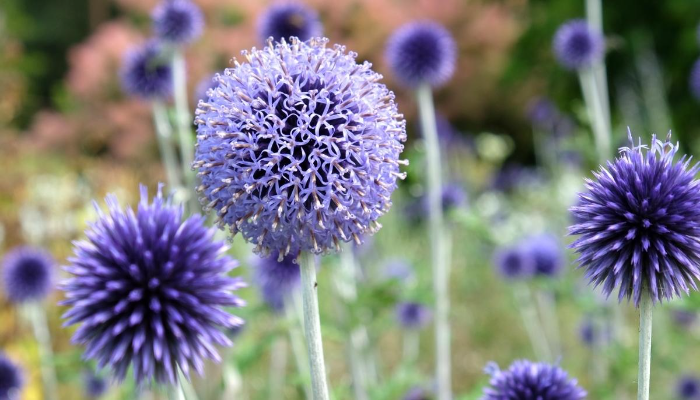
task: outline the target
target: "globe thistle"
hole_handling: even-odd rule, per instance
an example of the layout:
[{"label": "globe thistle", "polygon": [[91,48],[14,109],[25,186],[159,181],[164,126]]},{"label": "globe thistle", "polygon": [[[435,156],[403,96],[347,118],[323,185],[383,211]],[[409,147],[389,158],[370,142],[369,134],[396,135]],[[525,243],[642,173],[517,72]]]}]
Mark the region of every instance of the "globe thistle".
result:
[{"label": "globe thistle", "polygon": [[20,369],[5,356],[4,354],[0,353],[0,399],[19,399],[19,392],[23,384],[23,378]]},{"label": "globe thistle", "polygon": [[164,99],[170,97],[172,93],[172,70],[168,59],[161,44],[155,41],[150,41],[139,47],[132,49],[126,53],[120,73],[123,90],[128,94],[148,99]]},{"label": "globe thistle", "polygon": [[92,372],[85,375],[84,385],[85,395],[89,398],[97,398],[105,394],[108,388],[108,384],[106,380],[102,377]]},{"label": "globe thistle", "polygon": [[676,393],[678,398],[684,400],[695,400],[700,398],[700,380],[693,376],[682,376],[678,381],[676,385]]},{"label": "globe thistle", "polygon": [[549,99],[545,97],[537,97],[528,103],[527,117],[535,128],[550,132],[554,122],[558,118],[559,111],[553,102]]},{"label": "globe thistle", "polygon": [[[638,307],[643,291],[648,292],[653,302],[662,301],[697,288],[695,281],[699,277],[700,243],[697,237],[700,230],[700,193],[695,176],[698,170],[698,165],[690,167],[690,159],[685,156],[674,162],[679,146],[670,143],[670,134],[664,143],[653,136],[650,149],[640,143],[638,147],[620,148],[620,157],[595,173],[595,180],[587,180],[586,192],[579,194],[582,203],[571,208],[571,212],[582,221],[568,228],[571,234],[580,236],[571,246],[578,254],[579,267],[585,268],[590,283],[601,286],[606,297],[617,287],[619,291],[619,300],[632,298]],[[631,131],[629,137],[632,143]]]},{"label": "globe thistle", "polygon": [[689,80],[689,85],[690,91],[694,98],[700,101],[700,58],[694,63],[690,73]]},{"label": "globe thistle", "polygon": [[137,384],[154,380],[159,383],[176,383],[178,367],[187,377],[192,366],[201,376],[204,367],[203,358],[221,360],[213,344],[231,346],[231,342],[222,331],[242,323],[241,319],[228,313],[223,307],[237,307],[245,304],[231,292],[245,285],[240,279],[228,277],[227,273],[237,266],[237,262],[226,255],[227,247],[224,242],[212,240],[216,230],[205,227],[203,218],[197,214],[184,220],[182,206],[173,206],[170,198],[162,198],[162,186],[150,204],[146,186],[140,186],[141,200],[136,211],[121,208],[115,196],[107,196],[108,213],[104,213],[96,206],[99,217],[86,232],[87,240],[75,243],[74,254],[65,270],[73,276],[62,284],[67,298],[61,304],[71,307],[63,316],[66,326],[82,323],[73,336],[73,342],[87,345],[84,359],[97,359],[99,368],[110,365],[117,380],[123,380],[131,364]]},{"label": "globe thistle", "polygon": [[294,256],[288,255],[278,260],[279,254],[268,257],[256,257],[255,268],[255,282],[260,289],[263,299],[274,312],[282,312],[284,309],[286,297],[300,286],[301,275],[300,274],[300,266],[296,262]]},{"label": "globe thistle", "polygon": [[698,313],[694,311],[690,310],[682,309],[674,309],[672,312],[672,318],[675,324],[683,328],[687,329],[693,327],[696,323],[698,319]]},{"label": "globe thistle", "polygon": [[163,0],[154,10],[152,14],[152,20],[154,32],[157,38],[170,43],[182,44],[191,42],[200,36],[203,30],[204,20],[202,13],[198,6],[188,0]]},{"label": "globe thistle", "polygon": [[535,275],[550,277],[554,277],[560,273],[564,265],[564,257],[562,245],[556,237],[550,234],[542,234],[529,237],[524,244],[531,256],[534,262],[534,271]]},{"label": "globe thistle", "polygon": [[522,245],[503,247],[497,250],[494,255],[493,263],[497,270],[505,279],[510,280],[526,278],[532,276],[535,270],[535,261],[533,255]]},{"label": "globe thistle", "polygon": [[419,386],[415,386],[410,389],[402,398],[402,400],[428,400],[431,398],[425,388]]},{"label": "globe thistle", "polygon": [[290,3],[280,3],[274,4],[267,8],[259,17],[257,28],[260,40],[263,44],[271,37],[276,41],[280,41],[283,39],[288,42],[293,36],[302,41],[307,41],[313,37],[317,37],[323,35],[323,27],[316,11],[301,3],[292,2]]},{"label": "globe thistle", "polygon": [[481,400],[578,400],[585,399],[587,394],[578,384],[576,379],[570,379],[566,371],[555,365],[544,363],[536,363],[526,360],[515,360],[507,370],[501,371],[495,363],[489,363],[485,370],[491,377],[489,386],[485,388]]},{"label": "globe thistle", "polygon": [[396,307],[396,316],[397,320],[402,327],[406,329],[421,329],[428,325],[432,318],[432,313],[429,308],[422,304],[417,302],[404,302],[398,304]]},{"label": "globe thistle", "polygon": [[18,303],[43,300],[51,291],[53,286],[54,267],[55,263],[51,255],[44,249],[33,247],[16,247],[5,255],[2,263],[3,269],[3,288],[7,297],[11,302]]},{"label": "globe thistle", "polygon": [[235,67],[215,76],[218,85],[207,102],[200,102],[196,114],[198,140],[194,165],[201,180],[198,190],[206,210],[216,210],[220,227],[228,226],[233,236],[240,231],[245,239],[256,244],[255,251],[265,256],[272,252],[295,255],[302,251],[321,253],[334,248],[339,251],[341,241],[361,242],[360,237],[377,231],[381,226],[375,221],[388,210],[391,204],[390,197],[398,178],[404,178],[398,167],[408,162],[399,159],[406,138],[404,117],[397,112],[393,93],[377,81],[382,77],[373,71],[370,63],[356,64],[356,53],[346,53],[343,46],[326,47],[327,39],[317,38],[302,43],[292,37],[291,42],[271,43],[262,50],[243,51],[246,63],[235,62]]},{"label": "globe thistle", "polygon": [[584,20],[571,20],[562,25],[555,34],[553,42],[553,50],[558,61],[563,67],[574,70],[587,67],[602,58],[604,50],[604,39],[601,33],[594,29]]},{"label": "globe thistle", "polygon": [[419,21],[406,24],[394,32],[388,41],[385,53],[385,57],[391,70],[399,82],[405,86],[413,88],[425,83],[433,87],[440,86],[453,76],[457,55],[457,47],[453,37],[442,25],[429,21]]}]

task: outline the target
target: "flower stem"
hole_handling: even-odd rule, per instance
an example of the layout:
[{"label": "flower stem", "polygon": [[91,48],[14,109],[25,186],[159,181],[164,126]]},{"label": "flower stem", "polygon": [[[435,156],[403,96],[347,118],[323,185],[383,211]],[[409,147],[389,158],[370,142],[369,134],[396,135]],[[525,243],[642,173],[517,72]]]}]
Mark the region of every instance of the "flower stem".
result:
[{"label": "flower stem", "polygon": [[520,314],[529,339],[536,357],[541,361],[545,361],[552,362],[551,352],[534,305],[530,291],[525,283],[516,283],[513,290]]},{"label": "flower stem", "polygon": [[433,281],[435,298],[435,324],[437,400],[448,400],[452,399],[451,386],[450,333],[449,319],[449,273],[446,256],[444,226],[441,194],[442,188],[440,153],[431,87],[427,84],[422,84],[416,92],[421,124],[426,149],[427,177],[427,190],[429,210],[429,232],[431,247],[431,261],[433,268]]},{"label": "flower stem", "polygon": [[[603,113],[603,116],[608,126],[611,126],[610,121],[610,112],[608,86],[606,71],[605,57],[602,57],[593,63],[592,67],[600,96],[600,102]],[[595,30],[603,34],[603,13],[601,0],[586,0],[586,10],[587,20],[590,26]]]},{"label": "flower stem", "polygon": [[156,134],[160,153],[165,170],[168,183],[170,190],[175,190],[179,191],[182,186],[180,179],[178,166],[175,152],[172,140],[172,130],[168,120],[167,111],[163,103],[156,101],[153,104],[153,111],[154,123],[156,130]]},{"label": "flower stem", "polygon": [[284,386],[287,364],[287,344],[284,335],[276,338],[272,348],[269,383],[269,399],[279,399],[283,398]]},{"label": "flower stem", "polygon": [[301,378],[304,393],[307,400],[311,399],[311,395],[309,387],[310,377],[309,369],[308,365],[304,364],[306,349],[302,332],[304,322],[303,319],[302,303],[298,291],[294,291],[290,297],[291,301],[285,308],[288,325],[288,330],[291,347],[298,373]]},{"label": "flower stem", "polygon": [[408,329],[403,332],[403,359],[402,361],[405,366],[413,366],[418,358],[420,343],[420,334],[418,330],[412,329]]},{"label": "flower stem", "polygon": [[317,292],[315,256],[308,252],[302,252],[299,256],[299,261],[301,272],[302,295],[304,322],[311,375],[311,381],[313,397],[314,400],[327,400],[329,399],[324,360]]},{"label": "flower stem", "polygon": [[56,400],[58,395],[57,390],[58,387],[53,362],[53,354],[51,338],[46,316],[45,310],[40,303],[27,304],[26,313],[30,320],[34,334],[39,347],[39,354],[43,386],[42,391],[45,400]]},{"label": "flower stem", "polygon": [[192,122],[188,106],[186,76],[186,68],[185,59],[181,50],[179,49],[174,52],[172,64],[173,78],[173,84],[175,107],[175,120],[180,150],[180,160],[182,164],[183,182],[185,189],[185,193],[190,208],[190,212],[194,212],[200,208],[194,191],[195,183],[195,175],[192,169],[192,164],[194,156],[194,149],[192,129],[191,130]]},{"label": "flower stem", "polygon": [[598,156],[602,163],[608,160],[611,155],[611,138],[609,122],[606,118],[601,99],[601,95],[594,71],[590,68],[582,68],[578,73],[582,92],[593,130]]},{"label": "flower stem", "polygon": [[638,400],[649,400],[651,352],[652,324],[652,310],[653,304],[647,290],[643,290],[639,308],[640,312],[639,345],[639,361],[638,384]]}]

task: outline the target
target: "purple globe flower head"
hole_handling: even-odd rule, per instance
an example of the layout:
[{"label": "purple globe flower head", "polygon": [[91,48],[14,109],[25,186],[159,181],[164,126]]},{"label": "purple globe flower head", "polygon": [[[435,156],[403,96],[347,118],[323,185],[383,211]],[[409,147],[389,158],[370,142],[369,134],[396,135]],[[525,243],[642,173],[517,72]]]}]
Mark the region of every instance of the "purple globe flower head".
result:
[{"label": "purple globe flower head", "polygon": [[431,397],[425,388],[419,386],[415,386],[408,391],[401,400],[430,400]]},{"label": "purple globe flower head", "polygon": [[699,169],[698,165],[690,167],[690,159],[685,156],[673,161],[680,145],[670,143],[670,133],[664,143],[653,136],[650,148],[641,145],[620,149],[620,156],[594,174],[595,180],[587,180],[585,193],[579,194],[581,204],[571,208],[571,212],[583,221],[570,227],[569,233],[580,237],[570,245],[578,254],[579,268],[585,268],[588,281],[595,286],[602,285],[602,292],[609,296],[615,288],[619,288],[618,300],[632,299],[638,307],[643,291],[648,292],[653,302],[672,298],[697,287],[695,282],[700,276],[700,242],[697,238],[700,227],[700,193],[695,176]]},{"label": "purple globe flower head", "polygon": [[114,195],[107,195],[108,212],[104,212],[95,204],[99,217],[86,232],[87,240],[74,243],[74,254],[65,270],[73,276],[62,284],[67,299],[60,304],[71,307],[63,316],[66,320],[64,326],[81,324],[73,336],[73,342],[86,345],[85,359],[96,359],[100,369],[109,364],[117,380],[122,381],[131,365],[137,384],[152,382],[163,383],[177,383],[178,368],[189,378],[190,367],[202,375],[205,359],[221,360],[213,344],[229,347],[232,343],[222,331],[241,324],[242,320],[226,311],[223,307],[239,307],[245,303],[232,293],[245,285],[240,279],[226,276],[238,263],[224,254],[228,249],[224,241],[214,241],[215,228],[206,228],[203,217],[196,214],[184,220],[182,206],[173,205],[170,198],[162,197],[162,185],[150,204],[146,186],[140,186],[141,200],[136,211],[122,209]]},{"label": "purple globe flower head", "polygon": [[531,277],[535,271],[535,260],[532,254],[528,249],[521,245],[503,247],[495,251],[493,263],[499,273],[507,280],[513,280],[527,278]]},{"label": "purple globe flower head", "polygon": [[15,399],[19,399],[19,393],[24,381],[21,370],[2,353],[0,353],[0,399],[6,399],[10,400]]},{"label": "purple globe flower head", "polygon": [[454,72],[457,55],[457,47],[453,37],[442,25],[429,21],[419,21],[406,24],[395,31],[389,39],[386,47],[385,56],[391,70],[400,83],[410,88],[426,83],[433,87],[439,86],[451,78]]},{"label": "purple globe flower head", "polygon": [[697,323],[698,317],[698,313],[695,311],[683,309],[674,309],[672,312],[672,318],[675,324],[683,328],[687,329],[691,327]]},{"label": "purple globe flower head", "polygon": [[693,376],[688,375],[680,378],[676,385],[676,393],[678,398],[684,400],[697,400],[700,396],[700,380]]},{"label": "purple globe flower head", "polygon": [[154,10],[152,14],[152,20],[155,36],[159,39],[170,43],[181,44],[190,43],[201,35],[204,27],[204,18],[201,11],[198,6],[189,0],[163,0]]},{"label": "purple globe flower head", "polygon": [[53,288],[54,269],[55,263],[53,257],[44,249],[33,247],[16,247],[7,253],[3,259],[2,264],[3,269],[2,273],[3,289],[8,299],[14,303],[19,303],[43,300],[50,293]]},{"label": "purple globe flower head", "polygon": [[455,182],[451,182],[443,186],[442,195],[441,193],[442,200],[442,204],[443,208],[446,212],[455,209],[464,207],[467,203],[467,195],[464,188],[461,184]]},{"label": "purple globe flower head", "polygon": [[603,57],[604,49],[604,38],[600,32],[591,28],[589,24],[584,20],[571,20],[562,25],[555,34],[553,42],[553,49],[558,62],[565,68],[574,70],[587,67]]},{"label": "purple globe flower head", "polygon": [[158,42],[152,40],[139,47],[129,50],[126,54],[124,58],[120,73],[122,88],[127,94],[149,99],[165,99],[171,96],[172,92],[172,70],[169,62],[162,45]]},{"label": "purple globe flower head", "polygon": [[276,41],[284,40],[288,42],[292,36],[302,41],[307,41],[313,37],[317,37],[323,35],[323,26],[316,11],[303,4],[294,2],[288,2],[286,3],[277,3],[270,6],[258,19],[258,34],[261,42],[265,44],[270,36]]},{"label": "purple globe flower head", "polygon": [[532,100],[531,100],[528,106],[527,115],[530,121],[535,128],[550,131],[552,126],[559,115],[559,111],[555,105],[550,99],[543,97],[538,97]]},{"label": "purple globe flower head", "polygon": [[396,180],[406,177],[398,168],[407,161],[398,159],[406,138],[404,117],[398,113],[393,93],[377,81],[382,77],[373,71],[370,63],[356,64],[356,53],[346,53],[343,46],[328,47],[326,38],[314,38],[304,43],[293,37],[290,44],[285,41],[243,54],[247,61],[215,76],[218,86],[207,102],[200,102],[196,114],[198,140],[194,165],[201,180],[198,190],[206,210],[215,210],[220,227],[228,226],[233,235],[239,232],[256,246],[255,251],[265,256],[272,252],[296,255],[303,250],[318,254],[339,249],[341,241],[361,243],[360,236],[377,232],[380,226],[376,221],[391,207],[390,196],[396,186]]},{"label": "purple globe flower head", "polygon": [[694,98],[700,101],[700,58],[694,63],[690,73],[689,80],[689,85],[690,91]]},{"label": "purple globe flower head", "polygon": [[495,363],[489,363],[484,371],[491,376],[489,386],[485,388],[481,400],[581,400],[586,398],[587,394],[578,384],[576,379],[571,379],[566,372],[558,366],[545,363],[536,363],[526,360],[515,360],[507,370],[501,371]]},{"label": "purple globe flower head", "polygon": [[86,397],[93,399],[98,398],[106,393],[109,385],[105,379],[94,372],[90,372],[85,375],[84,381],[84,388]]},{"label": "purple globe flower head", "polygon": [[549,234],[540,234],[532,236],[525,240],[524,245],[534,261],[534,271],[535,275],[549,277],[553,277],[559,274],[563,267],[565,262],[562,245],[558,239],[553,235]]},{"label": "purple globe flower head", "polygon": [[264,300],[272,310],[279,313],[283,311],[287,297],[300,286],[300,267],[295,260],[295,256],[289,255],[279,258],[279,254],[274,254],[269,257],[254,257],[257,259],[254,263],[255,267],[255,282],[260,289],[262,296]]},{"label": "purple globe flower head", "polygon": [[427,326],[432,319],[432,311],[426,306],[417,302],[405,302],[397,304],[396,308],[396,316],[397,320],[402,327],[406,329],[421,329]]},{"label": "purple globe flower head", "polygon": [[408,261],[404,259],[396,258],[397,259],[392,259],[385,263],[382,274],[385,278],[390,279],[394,279],[399,281],[406,282],[414,278],[414,269]]}]

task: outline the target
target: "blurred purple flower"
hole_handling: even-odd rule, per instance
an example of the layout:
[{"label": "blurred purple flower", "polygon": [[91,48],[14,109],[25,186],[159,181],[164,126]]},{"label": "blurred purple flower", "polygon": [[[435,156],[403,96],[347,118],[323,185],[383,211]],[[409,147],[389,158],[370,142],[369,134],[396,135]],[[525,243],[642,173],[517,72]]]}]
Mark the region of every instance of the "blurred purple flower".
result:
[{"label": "blurred purple flower", "polygon": [[676,393],[679,399],[686,400],[696,400],[700,398],[700,380],[693,376],[684,376],[679,379],[676,385]]},{"label": "blurred purple flower", "polygon": [[412,388],[403,396],[402,400],[430,400],[431,398],[428,393],[424,388],[419,386],[416,386]]},{"label": "blurred purple flower", "polygon": [[[228,226],[233,236],[240,231],[246,240],[256,244],[255,251],[264,255],[274,251],[285,255],[308,251],[319,254],[339,247],[342,241],[360,241],[360,237],[376,232],[380,226],[376,221],[391,207],[390,197],[398,180],[406,175],[398,170],[405,162],[399,158],[406,137],[404,119],[398,112],[393,93],[378,81],[382,76],[372,71],[370,63],[356,64],[356,53],[345,53],[342,46],[327,46],[328,39],[314,38],[307,42],[294,41],[244,53],[251,62],[237,63],[235,67],[215,76],[218,88],[207,102],[200,102],[196,118],[198,141],[194,166],[199,170],[201,200],[207,210],[216,210],[220,227]],[[259,85],[260,79],[270,84]]]},{"label": "blurred purple flower", "polygon": [[441,25],[430,21],[419,21],[406,24],[396,30],[388,40],[385,56],[392,71],[399,82],[408,87],[416,87],[421,84],[426,83],[434,87],[443,84],[453,75],[455,67],[457,54],[457,46],[450,32]]},{"label": "blurred purple flower", "polygon": [[292,2],[290,3],[279,3],[271,5],[258,19],[258,32],[261,43],[266,43],[271,36],[276,41],[280,41],[283,39],[288,42],[291,37],[295,37],[302,41],[307,41],[313,37],[317,37],[323,35],[323,26],[316,11],[301,3]]},{"label": "blurred purple flower", "polygon": [[254,263],[255,271],[254,280],[256,284],[260,289],[263,299],[273,311],[280,313],[284,310],[286,298],[300,286],[300,267],[295,261],[296,256],[288,255],[284,257],[279,262],[278,258],[279,254],[274,254],[269,257],[261,257],[253,256],[257,259]]},{"label": "blurred purple flower", "polygon": [[85,389],[85,393],[87,397],[92,399],[97,398],[105,394],[108,388],[108,384],[106,380],[102,377],[98,375],[93,372],[89,372],[85,377],[84,385]]},{"label": "blurred purple flower", "polygon": [[395,279],[404,282],[411,280],[414,276],[414,272],[413,268],[407,260],[401,259],[392,259],[385,264],[383,268],[383,276],[388,279]]},{"label": "blurred purple flower", "polygon": [[204,18],[201,11],[197,5],[188,0],[164,0],[153,10],[152,17],[153,29],[156,36],[163,41],[180,44],[189,43],[199,37],[202,33],[204,25]]},{"label": "blurred purple flower", "polygon": [[485,372],[491,376],[489,386],[485,388],[481,400],[581,400],[586,398],[587,394],[578,384],[577,379],[570,379],[567,372],[556,365],[544,363],[536,363],[526,360],[515,360],[507,370],[501,371],[495,363],[491,363],[485,368]]},{"label": "blurred purple flower", "polygon": [[19,303],[42,300],[53,290],[53,283],[55,262],[50,253],[41,248],[25,246],[14,248],[5,255],[2,261],[2,277],[3,289],[8,299],[14,303]]},{"label": "blurred purple flower", "polygon": [[146,186],[140,186],[141,200],[136,211],[122,209],[114,195],[107,195],[107,214],[96,206],[99,217],[86,232],[87,240],[74,243],[74,254],[65,270],[73,276],[62,284],[67,299],[59,304],[71,307],[63,316],[66,326],[82,323],[73,336],[73,342],[87,345],[84,359],[97,359],[99,369],[109,364],[117,380],[122,381],[131,365],[137,385],[145,382],[176,383],[178,368],[188,377],[191,366],[201,375],[204,367],[203,358],[221,361],[214,345],[231,346],[231,342],[222,331],[241,324],[242,320],[226,311],[223,307],[239,307],[245,303],[231,292],[246,285],[238,278],[227,277],[228,272],[237,267],[237,262],[224,254],[228,248],[224,242],[213,240],[215,229],[206,227],[201,216],[195,215],[183,220],[183,206],[173,206],[170,198],[163,198],[161,186],[150,204]]},{"label": "blurred purple flower", "polygon": [[672,312],[673,321],[678,325],[686,329],[692,326],[697,322],[698,318],[698,314],[696,311],[681,309],[674,309]]},{"label": "blurred purple flower", "polygon": [[0,351],[0,399],[18,399],[20,390],[24,382],[22,375],[21,370],[2,353]]},{"label": "blurred purple flower", "polygon": [[164,52],[161,44],[155,41],[150,41],[139,47],[132,49],[126,53],[120,72],[122,87],[127,94],[141,97],[147,99],[164,99],[170,97],[172,93],[172,70],[167,57]]},{"label": "blurred purple flower", "polygon": [[694,98],[700,101],[700,59],[695,61],[692,67],[689,78],[689,83],[690,91]]},{"label": "blurred purple flower", "polygon": [[535,271],[535,260],[532,254],[523,245],[517,245],[499,248],[494,255],[493,263],[497,271],[507,280],[520,279],[531,277]]},{"label": "blurred purple flower", "polygon": [[404,302],[398,304],[396,307],[396,316],[397,320],[402,327],[406,329],[421,329],[427,326],[432,319],[432,313],[430,309],[421,303],[413,302]]},{"label": "blurred purple flower", "polygon": [[635,306],[639,305],[643,290],[647,291],[654,302],[668,300],[692,289],[697,290],[695,280],[700,278],[700,242],[696,239],[700,228],[700,193],[695,176],[699,169],[697,165],[689,168],[690,160],[686,155],[673,162],[679,147],[670,143],[670,135],[664,143],[653,136],[650,150],[640,144],[635,147],[630,133],[631,148],[621,148],[621,156],[594,174],[595,180],[587,180],[587,192],[579,194],[581,204],[571,208],[571,212],[583,222],[569,227],[570,234],[580,236],[571,246],[576,250],[580,267],[586,269],[586,276],[593,285],[602,285],[603,292],[608,296],[617,286],[619,290],[618,300],[633,298]]},{"label": "blurred purple flower", "polygon": [[571,69],[578,69],[587,67],[602,57],[604,52],[604,39],[600,32],[593,30],[585,20],[571,20],[562,25],[556,33],[553,42],[553,47],[555,55],[559,63],[566,68]]},{"label": "blurred purple flower", "polygon": [[542,182],[544,178],[540,172],[532,168],[513,163],[508,163],[500,168],[492,178],[491,187],[494,190],[505,192],[510,192],[522,188],[535,185]]},{"label": "blurred purple flower", "polygon": [[532,236],[526,239],[524,245],[527,250],[531,255],[534,261],[534,271],[536,275],[549,277],[553,277],[559,274],[564,265],[564,250],[559,240],[554,236],[550,234],[542,234]]}]

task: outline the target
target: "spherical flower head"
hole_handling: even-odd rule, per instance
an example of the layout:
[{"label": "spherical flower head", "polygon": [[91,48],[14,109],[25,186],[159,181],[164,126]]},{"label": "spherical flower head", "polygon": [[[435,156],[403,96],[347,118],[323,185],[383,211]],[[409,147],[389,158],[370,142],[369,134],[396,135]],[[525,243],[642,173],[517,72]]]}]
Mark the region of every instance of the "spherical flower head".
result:
[{"label": "spherical flower head", "polygon": [[534,262],[534,273],[539,276],[550,277],[554,277],[560,273],[564,265],[564,257],[562,244],[556,237],[550,234],[539,234],[526,239],[524,246],[526,246],[532,257]]},{"label": "spherical flower head", "polygon": [[200,36],[202,32],[204,24],[204,18],[199,7],[189,0],[163,0],[154,10],[152,14],[152,20],[155,36],[164,41],[178,44],[182,44],[191,42]]},{"label": "spherical flower head", "polygon": [[698,313],[694,311],[690,310],[682,309],[676,309],[672,311],[672,316],[674,323],[681,327],[686,329],[690,328],[695,325],[698,319]]},{"label": "spherical flower head", "polygon": [[14,303],[19,303],[42,300],[50,293],[53,287],[54,268],[55,264],[54,260],[50,254],[44,249],[33,247],[16,247],[6,254],[2,262],[2,270],[3,289],[8,299]]},{"label": "spherical flower head", "polygon": [[562,25],[555,34],[553,42],[553,49],[558,62],[565,68],[574,70],[587,67],[602,58],[604,50],[604,39],[602,35],[599,31],[595,30],[584,20],[572,20]]},{"label": "spherical flower head", "polygon": [[4,354],[0,353],[0,399],[19,399],[19,392],[23,384],[23,378],[20,369],[5,356]]},{"label": "spherical flower head", "polygon": [[654,302],[672,298],[697,287],[695,282],[700,276],[700,242],[697,238],[700,231],[700,192],[695,177],[699,166],[690,167],[690,159],[685,156],[673,161],[679,146],[670,143],[670,134],[664,143],[653,136],[649,150],[641,144],[620,150],[620,156],[594,174],[595,179],[587,180],[585,193],[578,194],[582,203],[571,208],[571,212],[582,221],[570,227],[569,233],[580,237],[570,246],[578,253],[579,267],[584,268],[590,283],[601,286],[606,297],[617,287],[619,291],[618,299],[632,298],[637,307],[643,292],[647,292]]},{"label": "spherical flower head", "polygon": [[161,44],[155,41],[150,41],[139,47],[132,49],[126,53],[120,72],[123,90],[128,94],[148,99],[164,99],[170,97],[172,93],[172,70],[170,64]]},{"label": "spherical flower head", "polygon": [[288,41],[293,37],[305,42],[306,40],[323,35],[323,27],[316,11],[303,4],[294,2],[272,4],[259,17],[257,27],[260,40],[263,44],[271,37],[276,41],[283,40]]},{"label": "spherical flower head", "polygon": [[535,270],[535,261],[532,254],[522,245],[502,247],[495,252],[493,263],[497,270],[505,279],[510,280],[522,279],[532,276]]},{"label": "spherical flower head", "polygon": [[696,100],[700,101],[700,58],[694,63],[690,73],[689,80],[689,85],[690,91],[693,96]]},{"label": "spherical flower head", "polygon": [[426,306],[417,302],[405,302],[397,304],[396,308],[396,316],[397,320],[402,327],[406,329],[421,329],[427,326],[432,319],[432,311]]},{"label": "spherical flower head", "polygon": [[576,379],[570,379],[567,372],[555,365],[544,363],[536,363],[526,360],[518,360],[513,362],[507,370],[501,371],[496,364],[490,363],[485,370],[491,377],[489,386],[485,388],[481,400],[581,400],[586,398],[587,394],[578,384]]},{"label": "spherical flower head", "polygon": [[91,372],[86,375],[85,378],[84,385],[85,393],[88,398],[97,398],[105,394],[108,388],[108,384],[106,380],[102,377],[96,374]]},{"label": "spherical flower head", "polygon": [[131,365],[136,383],[177,383],[178,368],[189,378],[190,367],[203,374],[204,358],[221,360],[213,344],[228,346],[232,344],[223,331],[242,323],[241,319],[228,313],[223,307],[240,307],[244,302],[232,293],[245,284],[238,278],[227,277],[228,272],[237,266],[237,262],[224,254],[229,249],[224,242],[213,240],[215,229],[205,227],[204,218],[196,214],[184,220],[182,206],[173,206],[170,198],[163,198],[161,186],[150,204],[146,187],[141,186],[141,200],[136,211],[122,209],[113,195],[106,196],[108,210],[105,214],[96,204],[98,218],[86,232],[87,240],[74,244],[74,254],[65,270],[73,276],[62,284],[67,299],[60,304],[71,307],[64,315],[65,326],[81,324],[73,336],[73,342],[86,345],[85,359],[97,359],[99,369],[110,364],[117,380],[122,381]]},{"label": "spherical flower head", "polygon": [[297,255],[301,250],[322,253],[331,249],[339,250],[341,241],[361,242],[360,236],[377,232],[380,226],[376,221],[391,207],[390,196],[396,186],[397,179],[406,177],[398,168],[406,161],[398,159],[406,138],[404,117],[398,113],[393,93],[377,81],[382,77],[373,71],[370,63],[356,64],[356,53],[346,53],[343,46],[326,47],[327,39],[317,38],[302,43],[293,38],[290,44],[285,41],[243,54],[247,61],[216,75],[217,87],[206,102],[200,102],[196,114],[198,140],[194,165],[201,180],[198,190],[206,210],[216,210],[220,227],[228,226],[232,234],[241,232],[245,239],[256,244],[255,251],[265,256],[272,252]]},{"label": "spherical flower head", "polygon": [[385,56],[391,70],[399,82],[408,87],[413,88],[425,83],[433,87],[440,86],[453,76],[457,55],[457,47],[454,39],[444,26],[430,21],[418,21],[404,25],[394,32],[388,41]]},{"label": "spherical flower head", "polygon": [[682,376],[678,381],[676,385],[676,393],[678,398],[684,400],[695,400],[700,398],[700,381],[696,377],[690,376]]},{"label": "spherical flower head", "polygon": [[255,282],[260,289],[263,298],[272,310],[276,312],[282,312],[284,309],[286,297],[300,286],[300,266],[296,261],[294,256],[290,255],[279,258],[279,254],[275,254],[269,257],[256,257],[255,268]]}]

